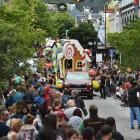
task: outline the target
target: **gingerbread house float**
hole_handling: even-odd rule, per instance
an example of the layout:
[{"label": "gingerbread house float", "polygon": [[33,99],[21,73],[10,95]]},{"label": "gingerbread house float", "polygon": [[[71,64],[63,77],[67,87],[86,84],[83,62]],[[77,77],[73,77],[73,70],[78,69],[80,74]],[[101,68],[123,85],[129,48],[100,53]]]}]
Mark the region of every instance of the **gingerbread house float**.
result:
[{"label": "gingerbread house float", "polygon": [[65,39],[61,40],[62,42],[62,48],[63,50],[57,54],[57,59],[60,72],[60,76],[62,77],[66,77],[65,76],[68,71],[88,71],[88,66],[90,65],[88,65],[91,61],[91,60],[88,54],[83,48],[79,42],[78,40],[70,39]]}]

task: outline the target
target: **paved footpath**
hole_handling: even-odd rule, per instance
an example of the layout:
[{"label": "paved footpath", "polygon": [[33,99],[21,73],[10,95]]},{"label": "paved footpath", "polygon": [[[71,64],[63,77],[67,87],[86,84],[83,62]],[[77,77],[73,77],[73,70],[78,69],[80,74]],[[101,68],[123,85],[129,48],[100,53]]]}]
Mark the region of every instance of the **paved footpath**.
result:
[{"label": "paved footpath", "polygon": [[100,97],[94,97],[94,99],[92,100],[85,100],[85,102],[87,109],[88,109],[91,104],[95,104],[98,108],[99,112],[99,116],[104,117],[109,117],[111,116],[115,118],[116,120],[116,122],[117,130],[122,133],[125,139],[126,140],[134,140],[138,139],[140,140],[140,130],[137,129],[137,125],[135,120],[135,129],[133,130],[130,129],[129,112],[129,108],[127,107],[121,107],[120,105],[120,101],[112,98],[107,98],[106,100],[100,99],[98,98]]}]

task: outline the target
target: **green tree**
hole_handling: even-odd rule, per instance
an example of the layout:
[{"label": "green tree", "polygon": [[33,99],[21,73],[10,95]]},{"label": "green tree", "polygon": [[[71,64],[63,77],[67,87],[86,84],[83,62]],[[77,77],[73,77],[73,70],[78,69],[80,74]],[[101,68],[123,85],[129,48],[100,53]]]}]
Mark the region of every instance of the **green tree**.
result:
[{"label": "green tree", "polygon": [[34,51],[35,51],[33,47],[35,43],[35,42],[44,43],[45,39],[46,36],[51,37],[53,37],[60,36],[63,31],[67,29],[69,29],[74,26],[74,18],[67,13],[49,13],[45,4],[42,0],[13,0],[8,3],[6,3],[0,6],[0,63],[0,79],[4,79],[8,78],[14,73],[21,73],[27,69],[28,69],[28,67],[27,60],[33,56]]},{"label": "green tree", "polygon": [[111,46],[115,47],[119,50],[122,55],[122,66],[125,67],[130,67],[136,69],[140,67],[140,54],[139,56],[140,51],[140,47],[139,43],[140,37],[139,31],[140,33],[140,20],[138,19],[139,20],[132,21],[129,25],[125,27],[124,31],[120,33],[116,33],[110,34],[108,36],[108,41],[111,45]]},{"label": "green tree", "polygon": [[47,7],[43,1],[44,0],[36,0],[36,8],[35,6],[36,19],[34,23],[35,28],[39,28],[45,31],[45,35],[49,37],[51,37],[55,35],[55,30],[53,25],[55,24],[52,22],[52,14],[48,12]]},{"label": "green tree", "polygon": [[14,73],[20,73],[26,69],[28,59],[31,58],[34,52],[33,46],[35,41],[40,41],[44,40],[44,31],[38,28],[34,29],[34,22],[37,16],[35,12],[36,2],[35,0],[29,0],[31,1],[23,0],[14,0],[9,3],[5,4],[0,7],[0,63],[0,79],[4,79],[8,78]]},{"label": "green tree", "polygon": [[66,30],[68,30],[74,27],[75,27],[75,21],[74,17],[72,17],[69,13],[65,12],[64,13],[62,12],[58,12],[56,13],[51,13],[50,20],[51,28],[53,32],[53,34],[50,34],[50,36],[55,37],[59,36],[61,39],[62,35],[63,34],[64,34]]},{"label": "green tree", "polygon": [[69,30],[68,35],[70,38],[77,39],[85,49],[86,48],[88,47],[88,42],[92,42],[97,40],[97,33],[94,28],[93,24],[89,22],[88,23],[84,22],[85,23],[81,23],[78,27],[73,28]]}]

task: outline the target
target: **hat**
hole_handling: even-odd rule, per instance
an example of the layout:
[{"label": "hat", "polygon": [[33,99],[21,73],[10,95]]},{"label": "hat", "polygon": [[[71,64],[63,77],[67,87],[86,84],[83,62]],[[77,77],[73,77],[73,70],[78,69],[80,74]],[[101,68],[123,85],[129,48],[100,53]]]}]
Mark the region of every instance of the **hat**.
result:
[{"label": "hat", "polygon": [[81,123],[82,121],[82,119],[81,118],[77,116],[74,116],[70,118],[69,123],[74,129],[77,129]]},{"label": "hat", "polygon": [[53,112],[56,116],[60,118],[64,118],[67,119],[67,118],[64,112],[62,111],[56,111],[54,112]]},{"label": "hat", "polygon": [[78,95],[79,91],[78,93],[78,90],[72,90],[71,93],[71,95]]},{"label": "hat", "polygon": [[68,99],[67,106],[68,107],[75,107],[76,105],[75,101],[71,99],[69,101]]},{"label": "hat", "polygon": [[52,89],[48,86],[45,87],[45,92],[48,92]]}]

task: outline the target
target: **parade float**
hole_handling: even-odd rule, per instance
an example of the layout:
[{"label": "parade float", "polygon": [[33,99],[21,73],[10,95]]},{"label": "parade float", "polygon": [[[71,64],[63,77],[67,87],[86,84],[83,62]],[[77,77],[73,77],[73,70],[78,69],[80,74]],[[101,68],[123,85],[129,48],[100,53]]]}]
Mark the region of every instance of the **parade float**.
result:
[{"label": "parade float", "polygon": [[[82,46],[81,45],[78,40],[72,39],[66,39],[58,40],[60,39],[54,40],[50,40],[50,39],[46,41],[46,45],[45,52],[47,57],[52,60],[52,62],[51,60],[52,65],[49,65],[49,63],[47,63],[44,65],[45,69],[48,69],[48,65],[49,66],[53,67],[51,66],[53,65],[54,72],[56,73],[56,85],[58,88],[62,88],[62,81],[61,79],[65,78],[66,73],[69,71],[89,71],[89,67],[88,67],[91,62],[90,55],[92,54],[88,51],[90,50],[84,50]],[[49,55],[50,54],[52,55]]]},{"label": "parade float", "polygon": [[[69,71],[88,71],[88,65],[91,61],[90,56],[90,52],[88,50],[84,50],[82,46],[81,45],[78,40],[70,39],[63,39],[61,40],[47,40],[45,51],[47,57],[53,61],[50,62],[52,62],[55,73],[57,73],[59,72],[61,78],[64,78],[68,70]],[[47,67],[48,65],[49,64],[44,65]],[[52,55],[49,55],[50,54]]]}]

